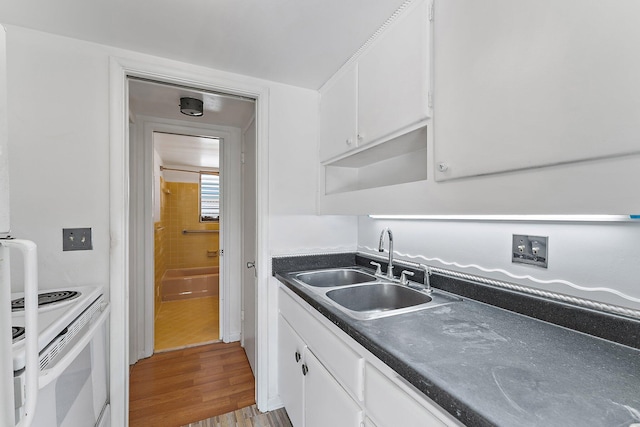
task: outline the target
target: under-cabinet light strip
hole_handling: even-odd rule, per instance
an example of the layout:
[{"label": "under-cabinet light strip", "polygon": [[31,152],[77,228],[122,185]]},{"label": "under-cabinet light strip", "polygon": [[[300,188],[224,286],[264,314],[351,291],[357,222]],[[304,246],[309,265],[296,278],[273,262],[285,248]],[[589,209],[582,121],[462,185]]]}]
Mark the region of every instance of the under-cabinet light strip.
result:
[{"label": "under-cabinet light strip", "polygon": [[373,219],[408,220],[449,220],[478,221],[528,221],[532,222],[539,221],[574,222],[603,222],[632,221],[640,219],[639,215],[368,215]]}]

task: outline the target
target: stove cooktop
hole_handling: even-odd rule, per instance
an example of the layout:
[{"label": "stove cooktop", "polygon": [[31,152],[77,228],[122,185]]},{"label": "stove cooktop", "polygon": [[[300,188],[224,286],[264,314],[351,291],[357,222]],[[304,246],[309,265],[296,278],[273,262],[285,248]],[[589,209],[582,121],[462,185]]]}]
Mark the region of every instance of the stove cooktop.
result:
[{"label": "stove cooktop", "polygon": [[[95,286],[81,286],[70,288],[62,288],[54,290],[43,290],[39,295],[41,301],[44,294],[44,301],[48,301],[44,305],[40,304],[38,310],[38,351],[42,350],[50,343],[84,311],[102,295],[102,288]],[[25,338],[18,338],[13,341],[14,372],[24,368]],[[25,309],[12,310],[12,328],[25,328]],[[70,297],[52,304],[50,300],[58,298],[53,295],[66,295]],[[12,302],[24,298],[24,293],[12,294]]]},{"label": "stove cooktop", "polygon": [[[58,291],[42,293],[38,294],[38,306],[41,307],[71,300],[79,297],[81,294],[80,292],[68,290],[61,290],[63,291]],[[24,310],[24,298],[20,297],[12,300],[12,311],[19,311]]]}]

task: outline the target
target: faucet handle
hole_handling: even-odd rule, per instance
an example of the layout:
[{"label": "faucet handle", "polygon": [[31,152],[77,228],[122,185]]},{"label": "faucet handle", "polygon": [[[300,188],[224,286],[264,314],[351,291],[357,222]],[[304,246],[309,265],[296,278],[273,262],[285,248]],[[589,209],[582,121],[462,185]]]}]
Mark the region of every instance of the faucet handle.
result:
[{"label": "faucet handle", "polygon": [[371,261],[370,264],[376,266],[376,270],[375,275],[382,275],[381,266],[381,264],[373,261]]},{"label": "faucet handle", "polygon": [[429,293],[431,292],[430,277],[432,273],[431,268],[428,266],[424,264],[420,264],[420,266],[424,271],[424,280],[425,292]]},{"label": "faucet handle", "polygon": [[408,280],[406,276],[414,276],[415,273],[411,271],[405,270],[403,270],[401,274],[400,280],[400,284],[404,285],[408,285]]}]

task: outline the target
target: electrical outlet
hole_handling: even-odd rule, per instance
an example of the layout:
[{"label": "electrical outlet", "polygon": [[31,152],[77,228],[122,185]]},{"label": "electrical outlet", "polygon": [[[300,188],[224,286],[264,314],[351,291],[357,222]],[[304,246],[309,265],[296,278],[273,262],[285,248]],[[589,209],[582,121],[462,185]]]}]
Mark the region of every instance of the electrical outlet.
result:
[{"label": "electrical outlet", "polygon": [[513,235],[512,246],[512,262],[517,263],[522,263],[547,268],[548,264],[548,236],[537,236]]},{"label": "electrical outlet", "polygon": [[63,251],[88,250],[92,250],[92,228],[71,228],[69,229],[63,229]]}]

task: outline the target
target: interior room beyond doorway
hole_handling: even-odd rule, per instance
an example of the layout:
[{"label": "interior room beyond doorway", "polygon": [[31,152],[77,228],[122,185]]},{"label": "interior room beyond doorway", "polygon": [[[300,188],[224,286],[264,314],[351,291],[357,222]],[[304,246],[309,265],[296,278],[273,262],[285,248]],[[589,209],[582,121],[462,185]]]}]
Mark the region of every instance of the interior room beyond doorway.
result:
[{"label": "interior room beyond doorway", "polygon": [[155,320],[154,352],[184,348],[219,341],[220,337],[219,279],[220,267],[220,139],[153,132],[154,158],[154,270]]}]

